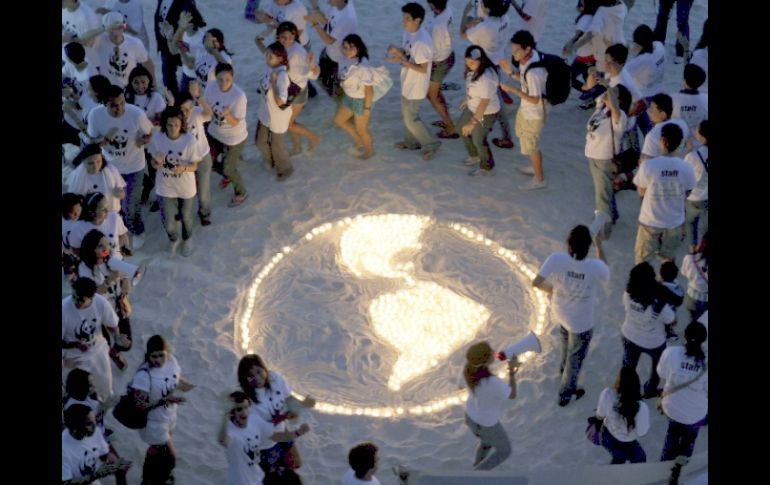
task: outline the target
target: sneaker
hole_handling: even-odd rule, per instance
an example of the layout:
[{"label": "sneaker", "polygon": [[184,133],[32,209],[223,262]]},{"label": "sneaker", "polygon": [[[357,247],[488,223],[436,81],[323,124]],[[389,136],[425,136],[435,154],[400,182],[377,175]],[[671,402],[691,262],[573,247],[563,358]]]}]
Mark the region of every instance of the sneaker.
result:
[{"label": "sneaker", "polygon": [[137,250],[141,249],[145,242],[145,238],[144,235],[140,234],[134,234],[131,239],[132,239],[132,246],[133,250]]},{"label": "sneaker", "polygon": [[160,204],[158,199],[157,199],[152,202],[152,203],[149,210],[151,212],[156,212],[160,211]]},{"label": "sneaker", "polygon": [[171,257],[175,257],[177,249],[181,242],[180,240],[175,240],[177,241],[170,241],[169,249],[169,253]]},{"label": "sneaker", "polygon": [[576,401],[581,399],[585,394],[585,390],[582,388],[577,388],[574,392],[575,399]]},{"label": "sneaker", "polygon": [[571,401],[572,395],[569,395],[565,396],[560,396],[558,403],[559,407],[564,407],[568,405]]},{"label": "sneaker", "polygon": [[515,146],[512,140],[508,138],[494,138],[493,140],[493,144],[498,147],[500,148],[507,149],[511,149]]},{"label": "sneaker", "polygon": [[534,170],[531,165],[522,165],[518,164],[520,165],[516,165],[517,170],[522,173],[528,175],[533,175],[535,174]]},{"label": "sneaker", "polygon": [[527,183],[519,186],[519,190],[528,191],[533,190],[542,189],[547,187],[547,183],[545,180],[541,181],[538,181],[534,178]]},{"label": "sneaker", "polygon": [[204,215],[200,213],[199,212],[200,223],[201,221],[201,226],[207,226],[211,225],[210,215]]},{"label": "sneaker", "polygon": [[243,194],[241,195],[234,195],[233,197],[228,204],[228,207],[233,208],[231,207],[236,207],[240,205],[248,198],[248,194]]},{"label": "sneaker", "polygon": [[495,175],[495,173],[494,168],[488,169],[477,168],[468,172],[469,177],[470,176],[491,176]]},{"label": "sneaker", "polygon": [[442,130],[437,133],[437,137],[441,139],[458,139],[460,136],[460,134],[456,132],[449,132],[445,129],[443,130]]},{"label": "sneaker", "polygon": [[188,240],[184,240],[181,246],[181,252],[182,256],[187,257],[189,257],[192,252],[192,248],[191,239],[186,239]]},{"label": "sneaker", "polygon": [[475,157],[471,156],[470,156],[464,160],[463,164],[467,166],[474,166],[479,164],[481,159],[477,156]]}]

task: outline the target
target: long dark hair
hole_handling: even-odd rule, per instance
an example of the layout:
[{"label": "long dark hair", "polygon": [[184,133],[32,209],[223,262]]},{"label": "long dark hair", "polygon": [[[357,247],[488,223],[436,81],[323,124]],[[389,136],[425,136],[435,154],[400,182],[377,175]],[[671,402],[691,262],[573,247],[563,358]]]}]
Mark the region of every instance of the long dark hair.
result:
[{"label": "long dark hair", "polygon": [[696,362],[701,363],[705,362],[705,356],[702,345],[707,338],[708,333],[706,327],[698,321],[692,321],[686,328],[684,333],[685,345],[685,355],[695,358]]},{"label": "long dark hair", "polygon": [[94,192],[87,195],[84,200],[82,206],[82,210],[81,214],[80,219],[88,222],[92,222],[94,220],[98,206],[102,199],[106,197],[100,192]]},{"label": "long dark hair", "polygon": [[639,402],[641,398],[640,387],[640,380],[634,368],[630,367],[622,367],[618,374],[613,387],[616,391],[618,395],[618,400],[613,409],[618,412],[626,422],[628,430],[635,429],[635,417],[640,407]]},{"label": "long dark hair", "polygon": [[96,266],[96,260],[97,258],[95,253],[98,245],[101,240],[106,237],[102,232],[97,229],[93,229],[85,235],[82,241],[79,255],[82,262],[84,264],[93,271]]},{"label": "long dark hair", "polygon": [[288,54],[284,46],[280,42],[276,41],[267,46],[267,50],[274,55],[281,59],[280,65],[288,67],[289,63]]},{"label": "long dark hair", "polygon": [[[482,47],[478,45],[471,45],[466,49],[464,57],[480,61],[480,66],[474,73],[471,80],[473,82],[477,81],[485,72],[488,69],[493,69],[497,74],[497,69],[494,63],[491,61]],[[464,76],[467,77],[468,73],[471,72],[466,66]]]},{"label": "long dark hair", "polygon": [[225,51],[228,55],[232,56],[234,54],[228,50],[225,45],[224,40],[224,34],[220,29],[216,28],[212,28],[207,31],[207,33],[211,34],[219,43],[221,47],[219,50],[220,52]]},{"label": "long dark hair", "polygon": [[655,299],[657,291],[658,285],[655,272],[652,266],[646,262],[641,262],[631,269],[626,287],[626,292],[628,293],[631,300],[641,305],[646,309]]},{"label": "long dark hair", "polygon": [[[92,143],[85,145],[72,161],[72,165],[75,167],[79,166],[85,159],[94,155],[98,154],[102,154],[101,148],[99,144]],[[108,165],[107,161],[102,155],[102,166],[100,172]]]},{"label": "long dark hair", "polygon": [[144,65],[140,64],[133,68],[129,75],[128,83],[125,89],[125,94],[126,102],[130,104],[135,104],[135,98],[137,95],[132,84],[134,79],[141,76],[147,76],[149,81],[145,95],[150,98],[155,90],[154,76]]},{"label": "long dark hair", "polygon": [[342,41],[354,46],[357,50],[357,56],[359,63],[364,58],[369,59],[368,50],[362,39],[359,35],[355,34],[348,34]]},{"label": "long dark hair", "polygon": [[183,114],[178,106],[168,106],[162,111],[160,121],[160,131],[164,134],[168,136],[167,123],[170,118],[178,118],[181,122],[181,134],[184,134],[188,132],[187,122]]},{"label": "long dark hair", "polygon": [[259,402],[256,395],[256,389],[251,386],[248,381],[248,374],[252,367],[258,367],[262,369],[266,372],[266,382],[265,387],[270,389],[270,373],[262,358],[256,354],[247,354],[240,359],[238,366],[237,373],[239,384],[244,393],[248,395],[251,400],[255,403]]},{"label": "long dark hair", "polygon": [[583,4],[583,9],[580,13],[575,19],[575,23],[578,23],[581,18],[586,15],[594,16],[599,6],[598,2],[595,0],[578,0],[578,4]]}]

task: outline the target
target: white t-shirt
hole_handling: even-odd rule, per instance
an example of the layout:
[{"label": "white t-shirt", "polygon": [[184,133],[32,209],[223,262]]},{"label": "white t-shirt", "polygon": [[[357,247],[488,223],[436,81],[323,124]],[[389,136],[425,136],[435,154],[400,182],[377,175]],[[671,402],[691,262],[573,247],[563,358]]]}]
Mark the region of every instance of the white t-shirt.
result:
[{"label": "white t-shirt", "polygon": [[623,303],[625,310],[625,318],[621,328],[621,332],[624,337],[635,344],[646,349],[655,349],[665,344],[666,338],[666,334],[664,325],[674,323],[675,319],[675,313],[669,305],[664,305],[659,313],[654,313],[653,304],[649,305],[645,308],[640,304],[632,300],[627,292],[623,293]]},{"label": "white t-shirt", "polygon": [[[707,331],[708,333],[708,310],[706,310],[698,319],[697,321],[702,324],[703,324]],[[705,355],[708,356],[708,335],[706,340],[702,345],[703,350]]]},{"label": "white t-shirt", "polygon": [[600,394],[597,407],[597,415],[604,416],[604,425],[611,434],[618,440],[624,442],[636,441],[640,437],[646,435],[650,428],[649,409],[645,402],[639,400],[639,408],[634,418],[635,426],[633,429],[629,429],[627,424],[625,418],[614,409],[618,401],[618,394],[613,388],[605,388]]},{"label": "white t-shirt", "polygon": [[68,179],[68,191],[74,193],[79,194],[84,196],[94,192],[99,192],[105,195],[107,200],[108,210],[116,212],[120,210],[120,199],[114,197],[113,193],[116,188],[125,188],[126,184],[123,178],[117,169],[113,166],[108,164],[100,171],[94,174],[89,174],[85,163],[81,163],[70,175]]},{"label": "white t-shirt", "polygon": [[[181,377],[181,369],[175,357],[169,354],[167,360],[161,368],[154,368],[143,364],[137,372],[130,384],[130,388],[149,393],[149,403],[153,405],[172,394],[176,388]],[[162,427],[175,424],[178,404],[172,403],[149,410],[147,427],[139,432],[141,436],[151,427]],[[144,369],[149,369],[149,374]]]},{"label": "white t-shirt", "polygon": [[[98,264],[92,269],[87,266],[83,261],[78,265],[77,272],[79,277],[92,279],[99,288],[105,284],[106,277],[110,274],[110,270],[105,263]],[[107,286],[106,292],[100,294],[104,296],[113,308],[116,309],[117,302],[117,298],[119,294],[119,281],[114,281],[113,283]]]},{"label": "white t-shirt", "polygon": [[708,94],[704,93],[690,94],[681,91],[671,95],[673,103],[672,119],[680,119],[684,120],[688,127],[691,134],[694,134],[701,121],[708,118]]},{"label": "white t-shirt", "polygon": [[94,297],[92,303],[86,308],[76,309],[72,296],[67,297],[62,300],[62,342],[81,342],[89,345],[89,349],[84,352],[77,348],[62,349],[62,358],[80,368],[93,372],[89,363],[98,359],[99,354],[108,352],[108,346],[102,334],[101,327],[117,328],[118,322],[118,317],[106,298],[97,293]]},{"label": "white t-shirt", "polygon": [[[611,160],[613,156],[613,149],[615,154],[621,153],[621,138],[627,127],[628,121],[627,115],[621,110],[619,119],[617,123],[614,122],[610,125],[612,117],[610,109],[602,104],[597,106],[587,124],[585,151],[585,157],[602,160]],[[613,134],[614,136],[614,146],[613,143]]]},{"label": "white t-shirt", "polygon": [[466,414],[476,423],[485,427],[490,427],[495,425],[499,422],[502,413],[501,408],[503,403],[509,396],[511,392],[511,387],[495,375],[480,380],[474,391],[469,391],[468,398],[466,404]]},{"label": "white t-shirt", "polygon": [[[684,388],[664,396],[662,400],[663,408],[667,416],[676,421],[683,424],[693,424],[703,419],[708,412],[708,370],[702,376]],[[664,392],[674,387],[695,378],[702,371],[703,363],[697,363],[695,359],[685,354],[685,346],[672,346],[665,349],[657,366],[657,371],[661,378],[665,380]]]},{"label": "white t-shirt", "polygon": [[639,168],[634,180],[637,187],[645,188],[646,192],[643,198],[638,222],[647,226],[663,229],[671,229],[681,226],[685,220],[685,204],[686,192],[692,190],[695,186],[695,176],[692,168],[688,163],[681,159],[668,156],[663,156],[644,161]]},{"label": "white t-shirt", "polygon": [[[207,102],[211,105],[213,112],[212,120],[209,125],[208,130],[210,135],[224,144],[230,146],[236,145],[244,141],[248,136],[248,131],[246,123],[247,105],[247,97],[241,88],[233,83],[229,91],[225,92],[221,91],[217,83],[213,82],[206,86],[204,97]],[[240,121],[234,126],[225,123],[222,115],[223,109],[230,107],[232,116]]]},{"label": "white t-shirt", "polygon": [[[82,103],[83,98],[86,97],[87,87],[91,76],[98,74],[96,67],[90,63],[87,63],[86,67],[79,71],[71,61],[65,59],[65,63],[62,67],[62,79],[66,78],[72,80],[69,84],[73,90],[73,95],[71,99],[78,99],[78,104]],[[76,128],[80,125],[70,115],[65,113],[64,116],[66,122]]]},{"label": "white t-shirt", "polygon": [[[286,401],[291,394],[291,388],[279,374],[271,370],[269,374],[270,384],[270,390],[265,387],[256,389],[256,395],[258,402],[252,402],[249,419],[260,419],[272,424],[275,416],[285,411],[286,407]],[[286,430],[286,421],[282,422],[274,426],[274,431],[278,432]],[[269,438],[263,441],[263,449],[267,449],[277,444]]]},{"label": "white t-shirt", "polygon": [[[182,42],[186,45],[188,50],[187,55],[193,58],[194,61],[198,59],[200,51],[205,51],[204,40],[206,32],[204,29],[200,28],[191,35],[187,32],[184,33],[182,37]],[[182,62],[183,73],[188,77],[194,79],[198,77],[194,63],[192,68],[187,66],[186,62]]]},{"label": "white t-shirt", "polygon": [[600,71],[604,69],[602,61],[608,46],[618,43],[625,44],[625,39],[623,31],[623,24],[628,11],[624,2],[619,2],[618,5],[608,7],[602,6],[599,7],[593,17],[590,25],[588,31],[593,33],[592,42],[593,50],[593,54],[597,62],[597,67]]},{"label": "white t-shirt", "polygon": [[303,89],[307,86],[308,79],[317,79],[317,75],[312,74],[307,58],[308,52],[299,44],[295,42],[287,51],[289,62],[289,67],[288,71],[290,80]]},{"label": "white t-shirt", "polygon": [[261,485],[265,474],[259,465],[260,459],[260,449],[266,448],[263,444],[273,433],[273,425],[250,414],[246,428],[242,428],[228,421],[227,426],[227,434],[229,441],[226,450],[226,455],[228,463],[228,467],[226,485]]},{"label": "white t-shirt", "polygon": [[453,22],[453,13],[451,7],[447,5],[444,11],[432,18],[427,20],[425,27],[427,31],[431,34],[435,50],[433,60],[434,63],[443,61],[447,59],[453,51],[452,48],[452,38],[449,29]]},{"label": "white t-shirt", "polygon": [[164,162],[163,167],[157,170],[155,184],[157,194],[162,197],[188,199],[193,197],[197,194],[195,172],[174,173],[173,170],[178,166],[189,166],[201,160],[206,154],[198,151],[198,145],[192,135],[183,132],[177,139],[173,140],[162,132],[156,132],[148,145],[148,151],[153,158],[163,157]]},{"label": "white t-shirt", "polygon": [[400,73],[401,83],[401,95],[407,99],[412,100],[424,99],[427,95],[430,81],[430,75],[434,50],[432,39],[426,30],[421,27],[417,32],[413,33],[404,32],[402,38],[402,47],[406,55],[406,59],[410,62],[416,64],[427,64],[427,69],[425,73],[420,73],[412,69],[403,66]]},{"label": "white t-shirt", "polygon": [[[196,50],[195,67],[195,75],[204,90],[208,86],[209,82],[214,83],[216,79],[215,70],[218,62],[215,56],[211,54],[204,48]],[[226,63],[232,64],[232,58],[226,51],[220,51],[220,54]]]},{"label": "white t-shirt", "polygon": [[278,134],[285,133],[288,129],[291,120],[292,110],[290,106],[282,110],[276,102],[272,89],[271,81],[270,80],[273,72],[277,72],[276,88],[278,89],[278,96],[283,104],[287,102],[290,83],[288,72],[285,66],[280,66],[274,69],[268,67],[263,73],[259,81],[258,94],[258,116],[260,123],[268,127],[270,131]]},{"label": "white t-shirt", "polygon": [[77,220],[73,220],[62,218],[62,250],[63,250],[71,254],[71,244],[69,241],[69,239],[75,224],[77,223]]},{"label": "white t-shirt", "polygon": [[686,277],[688,281],[687,294],[692,298],[698,301],[708,301],[708,270],[705,266],[701,255],[695,255],[687,254],[683,260],[681,270],[682,275]]},{"label": "white t-shirt", "polygon": [[467,38],[470,43],[478,45],[483,48],[486,54],[495,65],[498,65],[501,60],[505,58],[505,48],[510,42],[510,23],[508,15],[497,17],[488,16],[480,23],[466,31]]},{"label": "white t-shirt", "polygon": [[474,115],[482,99],[488,99],[489,103],[484,111],[484,115],[490,115],[500,111],[500,102],[497,93],[499,85],[499,78],[495,71],[491,68],[487,68],[483,74],[475,81],[472,80],[474,74],[470,71],[466,76],[466,91],[467,107]]},{"label": "white t-shirt", "polygon": [[545,92],[545,88],[547,76],[546,68],[536,67],[531,69],[524,75],[527,66],[540,60],[541,56],[534,50],[528,62],[520,64],[519,71],[522,75],[521,80],[521,88],[524,93],[530,96],[538,96],[542,98],[535,103],[533,103],[521,98],[520,109],[525,120],[535,120],[544,119],[545,116],[543,96]]},{"label": "white t-shirt", "polygon": [[565,252],[555,252],[548,257],[539,270],[539,275],[547,279],[553,286],[551,313],[555,321],[573,333],[581,333],[590,330],[595,325],[594,310],[594,300],[600,285],[604,285],[609,279],[609,268],[603,261],[588,257],[578,261]]},{"label": "white t-shirt", "polygon": [[[708,48],[703,49],[696,49],[693,53],[691,58],[689,62],[697,65],[700,67],[708,74]],[[708,93],[708,76],[703,85],[698,89],[704,93]]]},{"label": "white t-shirt", "polygon": [[642,90],[644,97],[651,97],[663,91],[665,50],[661,42],[655,41],[653,44],[653,52],[640,54],[637,56],[628,60],[624,66],[636,81]]},{"label": "white t-shirt", "polygon": [[[92,436],[77,440],[70,433],[68,429],[62,431],[61,443],[62,463],[62,481],[72,480],[72,481],[84,478],[91,478],[100,467],[101,463],[100,457],[109,453],[109,446],[105,440],[103,434],[97,430]],[[97,485],[101,485],[100,481],[97,480],[89,483]]]},{"label": "white t-shirt", "polygon": [[110,39],[110,34],[105,32],[96,37],[94,47],[99,63],[101,73],[109,78],[112,83],[123,88],[127,86],[130,73],[137,64],[145,64],[149,59],[147,50],[140,40],[129,34],[123,33],[124,39],[119,45],[114,44]]},{"label": "white t-shirt", "polygon": [[685,121],[673,118],[668,120],[655,124],[645,137],[641,153],[651,158],[656,157],[663,156],[663,151],[660,146],[661,134],[663,126],[670,123],[676,123],[682,130],[683,135],[682,140],[679,146],[671,155],[678,156],[683,156],[686,152],[686,142],[690,135],[689,129]]},{"label": "white t-shirt", "polygon": [[190,119],[187,120],[188,133],[196,140],[196,147],[195,151],[203,158],[210,153],[210,147],[205,132],[204,123],[210,121],[212,117],[204,117],[203,110],[200,106],[194,106],[191,115]]},{"label": "white t-shirt", "polygon": [[325,49],[329,58],[335,62],[339,63],[344,57],[341,50],[341,46],[344,38],[349,34],[356,33],[358,28],[357,17],[352,1],[349,1],[347,5],[340,10],[329,5],[325,6],[323,12],[328,21],[324,29],[330,37],[334,38],[335,42],[330,45],[326,45]]},{"label": "white t-shirt", "polygon": [[[594,15],[582,15],[578,20],[576,24],[576,30],[582,32],[587,32],[591,24]],[[576,52],[576,56],[581,57],[588,57],[593,55],[593,47],[591,43],[586,43],[578,48]]]},{"label": "white t-shirt", "polygon": [[483,19],[487,17],[487,14],[483,8],[483,0],[470,0],[473,5],[472,9],[470,10],[469,15],[474,16],[480,19]]},{"label": "white t-shirt", "polygon": [[123,259],[120,249],[119,237],[128,231],[120,215],[116,212],[110,211],[105,220],[100,225],[96,225],[91,222],[82,220],[78,221],[73,225],[69,238],[70,247],[79,249],[86,234],[92,230],[96,229],[103,233],[107,239],[112,249],[112,258]]},{"label": "white t-shirt", "polygon": [[379,481],[376,477],[372,476],[370,481],[359,480],[355,475],[355,471],[353,469],[349,469],[342,478],[341,485],[380,485]]},{"label": "white t-shirt", "polygon": [[266,0],[263,2],[265,12],[274,18],[276,22],[281,23],[287,21],[294,23],[301,35],[298,40],[301,45],[306,45],[309,40],[307,31],[305,18],[308,14],[308,10],[300,0],[292,0],[289,4],[282,6],[277,5],[274,0]]},{"label": "white t-shirt", "polygon": [[531,17],[528,21],[524,20],[518,13],[515,14],[518,19],[518,26],[517,30],[526,30],[530,32],[536,42],[540,41],[544,29],[545,21],[545,17],[547,10],[547,0],[522,0],[521,5],[522,10]]},{"label": "white t-shirt", "polygon": [[102,153],[105,159],[116,168],[123,176],[143,170],[146,165],[144,148],[137,145],[137,139],[140,135],[149,135],[152,131],[152,124],[142,109],[126,103],[124,114],[117,118],[112,117],[105,106],[101,105],[92,109],[88,116],[88,134],[93,138],[99,138],[104,136],[113,128],[117,128],[118,130],[112,141],[102,147]]},{"label": "white t-shirt", "polygon": [[146,30],[143,18],[142,0],[130,0],[124,3],[119,0],[106,0],[104,6],[107,9],[118,12],[124,15],[124,19],[131,29],[138,33],[146,33]]},{"label": "white t-shirt", "polygon": [[708,200],[708,171],[706,167],[708,163],[708,145],[700,146],[697,150],[688,153],[685,157],[685,161],[689,163],[692,167],[696,178],[696,186],[687,198],[687,200],[698,201]]},{"label": "white t-shirt", "polygon": [[614,87],[621,84],[628,89],[632,97],[632,102],[634,103],[645,98],[644,97],[643,93],[635,79],[624,66],[618,75],[612,76],[609,77],[609,86]]},{"label": "white t-shirt", "polygon": [[71,12],[65,8],[61,8],[62,33],[71,35],[78,38],[82,37],[83,34],[88,32],[101,26],[101,19],[88,4],[81,0],[78,7],[75,11]]},{"label": "white t-shirt", "polygon": [[144,110],[148,118],[152,122],[159,118],[160,113],[166,108],[167,104],[163,96],[157,91],[152,91],[150,95],[135,95],[133,105]]},{"label": "white t-shirt", "polygon": [[356,59],[344,59],[339,65],[339,74],[340,84],[345,94],[349,97],[355,99],[363,99],[365,96],[365,86],[373,86],[374,82],[373,71],[367,58],[363,58],[359,63]]}]

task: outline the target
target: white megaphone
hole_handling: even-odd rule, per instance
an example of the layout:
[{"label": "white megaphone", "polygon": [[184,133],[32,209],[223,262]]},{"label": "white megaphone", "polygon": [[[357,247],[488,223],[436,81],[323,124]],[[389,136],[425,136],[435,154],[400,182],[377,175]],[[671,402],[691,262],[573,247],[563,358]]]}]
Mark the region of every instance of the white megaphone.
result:
[{"label": "white megaphone", "polygon": [[117,271],[125,275],[130,278],[134,287],[138,285],[146,272],[147,267],[144,263],[138,266],[116,258],[110,258],[107,265],[110,270]]},{"label": "white megaphone", "polygon": [[538,353],[542,352],[542,347],[538,338],[531,329],[528,334],[524,338],[508,347],[503,350],[506,360],[510,360],[526,352],[531,351]]}]

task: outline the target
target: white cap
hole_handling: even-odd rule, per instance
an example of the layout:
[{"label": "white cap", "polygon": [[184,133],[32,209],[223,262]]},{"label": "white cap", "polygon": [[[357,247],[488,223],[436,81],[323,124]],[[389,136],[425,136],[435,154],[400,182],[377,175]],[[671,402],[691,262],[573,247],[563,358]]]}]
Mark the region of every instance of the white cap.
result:
[{"label": "white cap", "polygon": [[111,30],[115,29],[119,27],[123,27],[125,23],[124,15],[118,12],[113,11],[106,14],[102,17],[102,24],[105,30]]}]

